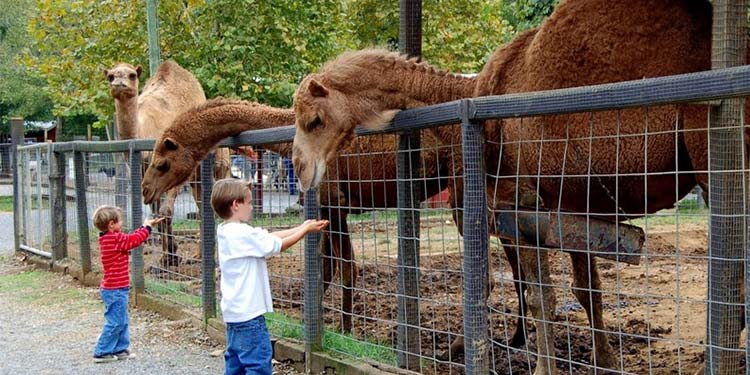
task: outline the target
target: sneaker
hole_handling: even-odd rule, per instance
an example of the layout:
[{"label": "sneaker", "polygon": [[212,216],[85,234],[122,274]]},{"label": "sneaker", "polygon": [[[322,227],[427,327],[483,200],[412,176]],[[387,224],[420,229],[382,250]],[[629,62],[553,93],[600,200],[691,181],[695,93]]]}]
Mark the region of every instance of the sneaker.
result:
[{"label": "sneaker", "polygon": [[118,356],[111,354],[106,355],[94,356],[93,361],[95,363],[104,363],[113,362],[118,360]]},{"label": "sneaker", "polygon": [[118,360],[121,360],[132,359],[136,358],[136,355],[128,350],[125,350],[114,354]]}]

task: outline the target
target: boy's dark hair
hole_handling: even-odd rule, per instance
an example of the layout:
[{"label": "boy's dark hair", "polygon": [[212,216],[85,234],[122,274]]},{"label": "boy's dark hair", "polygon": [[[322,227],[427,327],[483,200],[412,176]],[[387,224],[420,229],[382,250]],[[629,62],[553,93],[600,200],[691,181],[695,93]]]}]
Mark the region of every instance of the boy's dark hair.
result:
[{"label": "boy's dark hair", "polygon": [[217,181],[213,186],[211,198],[211,204],[213,209],[218,216],[223,219],[227,219],[231,217],[232,214],[231,207],[234,201],[240,201],[244,202],[246,192],[250,190],[249,183],[246,181],[230,178],[225,178]]},{"label": "boy's dark hair", "polygon": [[119,222],[122,217],[122,212],[120,208],[115,206],[103,205],[96,209],[93,215],[92,221],[96,228],[103,232],[108,232],[108,226],[110,221]]}]

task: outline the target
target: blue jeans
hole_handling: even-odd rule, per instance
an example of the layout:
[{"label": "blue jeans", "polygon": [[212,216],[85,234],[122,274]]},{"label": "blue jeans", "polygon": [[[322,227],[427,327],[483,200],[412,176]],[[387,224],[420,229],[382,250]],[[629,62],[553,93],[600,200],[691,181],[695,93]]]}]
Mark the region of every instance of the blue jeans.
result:
[{"label": "blue jeans", "polygon": [[100,356],[118,353],[129,348],[128,301],[129,288],[111,290],[100,289],[101,298],[104,304],[104,312],[105,322],[94,351],[94,356]]},{"label": "blue jeans", "polygon": [[225,360],[225,375],[246,374],[272,375],[272,350],[270,338],[266,325],[264,316],[262,315],[248,321],[237,323],[226,323],[227,348],[224,354]]}]

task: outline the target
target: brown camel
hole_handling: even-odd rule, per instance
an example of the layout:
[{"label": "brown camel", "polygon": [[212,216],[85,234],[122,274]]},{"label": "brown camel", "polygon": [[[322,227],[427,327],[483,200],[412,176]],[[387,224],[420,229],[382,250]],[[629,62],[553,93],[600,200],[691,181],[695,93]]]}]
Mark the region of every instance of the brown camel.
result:
[{"label": "brown camel", "polygon": [[[698,183],[707,191],[707,155],[706,145],[707,109],[703,105],[683,105],[600,113],[489,121],[485,125],[487,186],[491,208],[515,202],[534,203],[551,209],[604,214],[615,220],[637,217],[671,207]],[[562,2],[539,28],[527,31],[496,51],[479,76],[474,96],[547,90],[710,70],[711,6],[708,1],[674,0],[640,0],[628,1],[582,0]],[[293,160],[303,190],[319,183],[327,161],[335,157],[342,145],[352,138],[358,122],[375,129],[373,117],[388,121],[397,110],[441,102],[435,98],[454,83],[446,73],[394,54],[366,52],[346,54],[324,65],[319,72],[304,78],[295,95],[296,130]],[[529,283],[529,306],[536,319],[539,357],[535,374],[556,373],[552,322],[555,311],[555,299],[550,285],[547,253],[525,248],[520,254],[522,268]],[[574,274],[574,294],[585,309],[594,329],[592,363],[601,368],[616,368],[618,364],[608,343],[602,316],[601,285],[594,258],[584,252],[571,252]],[[438,128],[435,134],[444,142],[453,144],[460,135]],[[592,176],[596,178],[566,177],[561,189],[560,176]],[[523,178],[518,181],[516,175],[538,175],[538,178]],[[643,140],[648,129],[648,144]],[[682,132],[687,129],[702,131]]]},{"label": "brown camel", "polygon": [[[338,266],[341,271],[343,285],[342,318],[342,330],[351,332],[352,294],[357,275],[346,218],[351,213],[355,214],[376,209],[397,207],[396,186],[396,160],[397,140],[394,135],[383,138],[362,139],[360,144],[348,143],[342,151],[347,154],[328,164],[330,178],[320,186],[319,195],[322,217],[330,221],[329,229],[321,243],[321,253],[325,257],[323,275],[325,289],[329,286]],[[216,99],[189,110],[175,120],[172,126],[165,131],[155,145],[151,165],[144,175],[143,184],[144,199],[147,203],[155,196],[176,186],[186,179],[192,169],[222,140],[248,130],[276,127],[294,123],[294,112],[290,109],[278,109],[251,102]],[[438,156],[437,140],[429,133],[425,133],[422,142],[425,151],[422,156],[425,166],[422,196],[425,200],[445,188],[449,177],[450,152]],[[525,343],[520,317],[510,344],[517,348]],[[286,157],[293,153],[289,144],[263,146]],[[452,344],[453,352],[458,351],[463,347],[461,338]],[[516,284],[520,304],[524,304],[521,286]],[[515,253],[507,254],[512,264],[516,264]],[[360,183],[362,179],[373,183]],[[338,262],[329,259],[333,256]]]},{"label": "brown camel", "polygon": [[[119,139],[157,139],[178,115],[193,106],[205,102],[205,95],[200,84],[191,73],[172,61],[166,61],[159,66],[155,75],[147,81],[141,94],[138,96],[139,77],[143,68],[124,63],[118,63],[113,68],[103,71],[109,83],[111,96],[115,99],[117,126]],[[158,210],[159,214],[168,218],[161,223],[163,253],[162,262],[164,266],[178,266],[177,246],[174,242],[172,232],[172,217],[175,201],[181,189],[181,184],[167,191],[167,199],[162,205],[155,201],[154,212]],[[223,178],[229,174],[229,154],[225,149],[216,159],[215,178]],[[200,186],[196,183],[191,183],[193,196],[200,210]],[[149,153],[145,153],[143,162],[148,163]],[[190,255],[194,259],[200,259],[200,253]],[[197,181],[196,175],[189,181]]]}]

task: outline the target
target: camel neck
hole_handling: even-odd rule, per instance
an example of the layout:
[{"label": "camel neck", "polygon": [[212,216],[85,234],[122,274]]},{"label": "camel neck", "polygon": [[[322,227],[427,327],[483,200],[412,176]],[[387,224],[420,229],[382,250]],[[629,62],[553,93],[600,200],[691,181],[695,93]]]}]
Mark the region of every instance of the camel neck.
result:
[{"label": "camel neck", "polygon": [[[195,156],[201,158],[225,138],[235,136],[244,131],[271,128],[294,124],[294,112],[290,109],[279,109],[248,102],[231,101],[227,103],[208,102],[206,105],[190,110],[177,118],[174,124],[164,132],[164,137],[170,137],[176,139],[181,144],[194,151]],[[274,144],[263,148],[287,156],[291,155],[291,145],[287,144]]]},{"label": "camel neck", "polygon": [[123,140],[136,138],[137,134],[137,97],[125,99],[115,99],[116,118],[116,122],[118,134],[118,139]]},{"label": "camel neck", "polygon": [[[344,82],[345,87],[338,87],[343,93],[358,93],[377,102],[387,101],[386,107],[393,109],[407,109],[451,101],[473,96],[475,85],[475,79],[465,77],[440,71],[429,65],[411,60],[386,60],[376,62],[370,65],[363,65],[346,73],[345,79],[335,78],[334,86],[339,86],[340,82]],[[351,87],[351,82],[359,82],[357,87]]]}]

